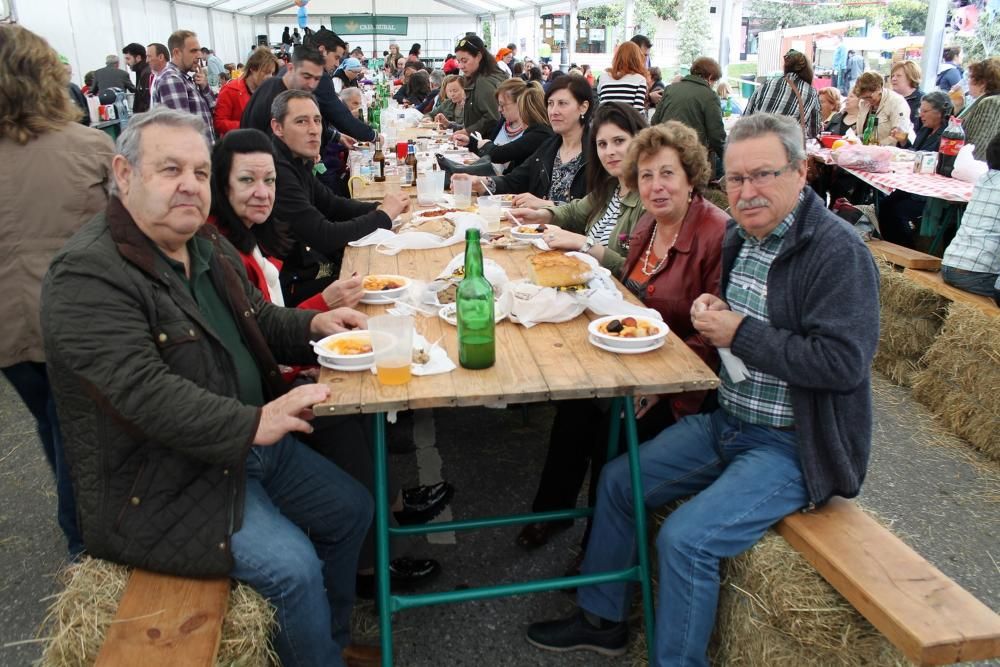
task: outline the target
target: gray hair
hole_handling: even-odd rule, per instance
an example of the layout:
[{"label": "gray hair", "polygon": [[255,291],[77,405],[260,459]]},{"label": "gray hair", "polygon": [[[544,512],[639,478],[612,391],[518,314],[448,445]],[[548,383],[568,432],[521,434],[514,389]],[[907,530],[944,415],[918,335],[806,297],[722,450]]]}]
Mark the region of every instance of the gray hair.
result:
[{"label": "gray hair", "polygon": [[114,54],[106,56],[105,63],[106,61],[106,66],[115,65],[119,64],[120,61],[118,56]]},{"label": "gray hair", "polygon": [[436,69],[430,72],[430,78],[431,84],[433,88],[440,88],[441,85],[445,76],[444,70]]},{"label": "gray hair", "polygon": [[783,145],[788,159],[791,164],[797,164],[805,159],[806,155],[803,142],[803,130],[796,121],[790,117],[771,113],[756,113],[748,116],[744,116],[736,122],[729,134],[726,143],[726,152],[735,143],[746,140],[757,138],[767,134],[776,135]]},{"label": "gray hair", "polygon": [[926,103],[936,111],[942,115],[943,119],[947,120],[947,117],[953,113],[953,104],[948,94],[941,91],[934,91],[922,96],[921,101]]},{"label": "gray hair", "polygon": [[315,96],[308,91],[292,89],[294,90],[287,90],[279,94],[274,100],[271,107],[271,118],[278,121],[279,123],[283,123],[288,112],[288,108],[290,100],[295,99],[309,99],[319,108],[318,102]]},{"label": "gray hair", "polygon": [[350,86],[342,89],[339,95],[340,99],[346,104],[353,98],[362,96],[361,90],[356,87]]},{"label": "gray hair", "polygon": [[[139,170],[142,154],[142,136],[146,128],[153,126],[163,126],[177,128],[189,128],[197,132],[204,140],[210,153],[211,147],[205,134],[206,126],[200,117],[189,113],[179,112],[163,106],[158,106],[148,112],[138,114],[130,118],[126,128],[117,139],[116,146],[116,153],[124,157],[135,170]],[[117,182],[112,177],[109,190],[111,195],[118,195],[118,189]]]}]

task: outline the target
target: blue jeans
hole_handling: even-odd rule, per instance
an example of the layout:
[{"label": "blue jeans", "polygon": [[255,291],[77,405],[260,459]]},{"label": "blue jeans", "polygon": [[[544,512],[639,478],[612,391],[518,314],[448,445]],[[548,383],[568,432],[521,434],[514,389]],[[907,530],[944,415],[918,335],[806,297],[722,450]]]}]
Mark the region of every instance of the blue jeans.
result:
[{"label": "blue jeans", "polygon": [[[714,625],[719,589],[719,559],[735,556],[755,544],[769,527],[810,502],[800,468],[795,433],[746,423],[719,409],[714,412],[686,417],[640,447],[640,462],[645,504],[656,508],[676,499],[697,494],[668,517],[657,537],[659,583],[656,625],[656,664],[660,667],[707,667],[706,651]],[[606,465],[601,477],[590,544],[581,568],[584,574],[627,568],[637,561],[631,486],[627,458],[623,456]],[[634,583],[612,583],[578,589],[579,606],[607,620],[625,621]]]},{"label": "blue jeans", "polygon": [[350,616],[354,601],[358,555],[373,514],[373,500],[363,486],[326,459],[289,435],[271,447],[252,447],[247,458],[247,479],[242,528],[232,535],[231,545],[235,564],[231,576],[245,582],[266,597],[276,609],[279,628],[274,646],[284,667],[329,665],[342,666],[341,652],[350,641]]},{"label": "blue jeans", "polygon": [[965,291],[979,295],[990,297],[994,294],[995,286],[998,282],[998,275],[993,273],[969,271],[942,265],[941,270],[943,280],[948,284]]},{"label": "blue jeans", "polygon": [[77,520],[75,502],[68,464],[64,456],[63,445],[54,399],[44,363],[34,362],[21,362],[2,369],[4,376],[9,380],[36,421],[37,430],[47,460],[56,480],[57,502],[57,520],[67,540],[70,558],[74,558],[83,552],[84,548]]}]

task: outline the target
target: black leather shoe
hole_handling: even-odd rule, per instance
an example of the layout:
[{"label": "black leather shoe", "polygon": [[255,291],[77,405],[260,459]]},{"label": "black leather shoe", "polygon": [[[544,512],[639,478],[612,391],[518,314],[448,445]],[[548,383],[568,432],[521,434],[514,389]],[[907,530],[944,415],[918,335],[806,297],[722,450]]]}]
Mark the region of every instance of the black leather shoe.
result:
[{"label": "black leather shoe", "polygon": [[402,490],[403,509],[393,513],[399,525],[413,525],[426,523],[440,514],[449,503],[454,494],[454,488],[450,483],[443,481],[436,484],[420,486]]},{"label": "black leather shoe", "polygon": [[565,652],[577,650],[589,650],[608,656],[620,656],[626,653],[628,641],[628,627],[626,622],[615,623],[608,621],[603,621],[604,627],[598,628],[587,621],[582,610],[578,609],[572,616],[558,620],[534,623],[528,626],[526,636],[529,643],[541,649],[556,652]]},{"label": "black leather shoe", "polygon": [[[400,557],[390,561],[390,587],[392,591],[408,590],[430,582],[440,573],[441,567],[438,561],[431,559]],[[363,599],[374,599],[376,587],[375,575],[356,575],[356,596]]]}]

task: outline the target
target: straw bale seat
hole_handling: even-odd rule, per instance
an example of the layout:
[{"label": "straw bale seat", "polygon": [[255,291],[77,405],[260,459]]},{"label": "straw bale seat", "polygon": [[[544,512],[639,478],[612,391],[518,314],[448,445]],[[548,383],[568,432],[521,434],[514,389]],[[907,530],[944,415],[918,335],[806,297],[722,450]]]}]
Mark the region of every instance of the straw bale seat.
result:
[{"label": "straw bale seat", "polygon": [[[842,498],[834,498],[821,509],[787,516],[748,551],[722,562],[717,620],[709,650],[711,664],[750,667],[903,667],[910,664],[939,665],[1000,657],[1000,616],[935,568],[857,504]],[[635,665],[646,665],[645,637],[636,615],[631,619],[639,631],[630,651]],[[679,503],[673,503],[653,514],[653,526],[659,525]]]},{"label": "straw bale seat", "polygon": [[889,263],[881,260],[876,260],[880,275],[880,331],[879,344],[873,366],[899,385],[910,386],[915,373],[922,368],[921,357],[934,341],[947,313],[948,300],[941,295],[910,280]]},{"label": "straw bale seat", "polygon": [[978,308],[988,315],[996,316],[1000,314],[1000,310],[993,300],[987,297],[964,291],[945,283],[941,274],[907,268],[903,272],[903,276],[923,288],[933,291],[949,301],[968,304]]},{"label": "straw bale seat", "polygon": [[876,258],[897,266],[901,267],[931,271],[939,271],[941,266],[941,258],[885,241],[877,239],[871,239],[867,243],[869,249]]},{"label": "straw bale seat", "polygon": [[69,566],[60,576],[66,587],[56,598],[41,629],[47,641],[40,667],[63,667],[92,664],[98,667],[141,666],[146,667],[236,665],[247,667],[268,667],[278,662],[268,640],[275,626],[274,610],[256,591],[243,584],[232,584],[228,578],[205,580],[163,575],[87,557],[82,562]]}]

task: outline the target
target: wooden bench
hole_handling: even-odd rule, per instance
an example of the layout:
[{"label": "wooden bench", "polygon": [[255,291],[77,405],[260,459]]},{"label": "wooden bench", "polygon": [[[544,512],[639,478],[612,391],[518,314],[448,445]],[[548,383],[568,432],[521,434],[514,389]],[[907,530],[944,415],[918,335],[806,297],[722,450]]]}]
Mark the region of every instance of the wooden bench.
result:
[{"label": "wooden bench", "polygon": [[922,287],[929,289],[954,302],[961,302],[975,306],[987,314],[995,316],[1000,315],[1000,309],[992,299],[956,288],[944,282],[941,274],[907,268],[903,271],[903,275]]},{"label": "wooden bench", "polygon": [[871,239],[867,244],[874,257],[881,259],[894,265],[906,268],[933,271],[940,271],[941,259],[937,257],[912,249],[901,246],[883,240]]},{"label": "wooden bench", "polygon": [[918,665],[940,665],[1000,657],[1000,616],[943,574],[852,502],[835,498],[818,511],[791,515],[778,524],[776,530],[815,567],[818,572],[891,642]]},{"label": "wooden bench", "polygon": [[131,574],[113,622],[108,630],[96,662],[96,667],[120,667],[140,665],[144,667],[170,667],[180,665],[191,667],[212,667],[220,644],[223,621],[227,611],[230,583],[229,579],[201,580],[158,574],[135,568]]}]

